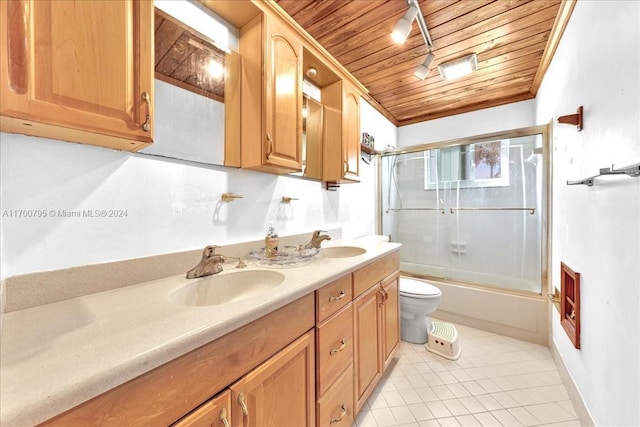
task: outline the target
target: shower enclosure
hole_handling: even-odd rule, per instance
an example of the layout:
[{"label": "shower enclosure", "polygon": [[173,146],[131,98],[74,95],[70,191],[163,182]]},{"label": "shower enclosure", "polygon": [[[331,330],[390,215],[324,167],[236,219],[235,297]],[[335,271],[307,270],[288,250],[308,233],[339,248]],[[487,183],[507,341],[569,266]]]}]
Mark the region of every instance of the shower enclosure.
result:
[{"label": "shower enclosure", "polygon": [[546,242],[543,231],[546,194],[544,169],[547,140],[545,127],[534,127],[480,137],[425,145],[384,152],[381,159],[381,220],[382,232],[403,245],[400,251],[402,271],[411,275],[529,294],[542,294],[543,277],[546,271],[543,253]]}]

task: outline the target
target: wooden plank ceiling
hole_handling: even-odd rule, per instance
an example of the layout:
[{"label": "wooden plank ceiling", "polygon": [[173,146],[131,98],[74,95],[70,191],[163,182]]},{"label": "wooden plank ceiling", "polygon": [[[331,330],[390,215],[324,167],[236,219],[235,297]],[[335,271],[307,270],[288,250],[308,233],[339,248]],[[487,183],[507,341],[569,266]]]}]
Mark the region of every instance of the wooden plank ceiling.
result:
[{"label": "wooden plank ceiling", "polygon": [[[534,98],[551,59],[574,3],[566,0],[420,0],[420,7],[433,42],[435,59],[431,66],[429,76],[423,82],[412,74],[423,61],[428,52],[415,20],[407,41],[400,46],[389,37],[396,23],[408,9],[407,0],[276,0],[279,6],[297,22],[360,81],[369,91],[368,100],[392,121],[399,126]],[[438,64],[450,61],[473,53],[477,54],[478,68],[472,75],[451,81],[442,81],[437,68]]]}]

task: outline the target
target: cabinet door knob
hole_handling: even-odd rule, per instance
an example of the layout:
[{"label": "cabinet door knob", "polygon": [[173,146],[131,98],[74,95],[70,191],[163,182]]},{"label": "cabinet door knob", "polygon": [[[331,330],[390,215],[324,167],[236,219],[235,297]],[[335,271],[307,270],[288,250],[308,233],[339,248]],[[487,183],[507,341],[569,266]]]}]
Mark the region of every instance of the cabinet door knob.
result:
[{"label": "cabinet door knob", "polygon": [[346,295],[345,291],[343,290],[341,290],[340,294],[337,296],[330,296],[329,301],[332,302],[337,301],[343,299]]},{"label": "cabinet door knob", "polygon": [[330,419],[330,424],[336,423],[342,421],[346,414],[346,406],[343,404],[341,407],[342,411],[339,417]]},{"label": "cabinet door knob", "polygon": [[237,401],[239,405],[240,405],[244,416],[248,416],[250,414],[249,413],[245,400],[245,394],[241,392],[238,396]]},{"label": "cabinet door knob", "polygon": [[346,341],[344,338],[341,340],[341,344],[338,348],[330,350],[330,355],[333,355],[340,352],[344,350],[346,346]]},{"label": "cabinet door knob", "polygon": [[147,107],[147,112],[146,116],[145,121],[141,126],[144,132],[149,132],[151,129],[150,123],[151,119],[150,111],[151,109],[151,101],[150,96],[148,92],[142,92],[141,97],[142,99],[145,103]]},{"label": "cabinet door knob", "polygon": [[226,408],[222,408],[219,415],[219,418],[222,423],[224,427],[230,427],[230,425],[227,419],[227,412]]}]

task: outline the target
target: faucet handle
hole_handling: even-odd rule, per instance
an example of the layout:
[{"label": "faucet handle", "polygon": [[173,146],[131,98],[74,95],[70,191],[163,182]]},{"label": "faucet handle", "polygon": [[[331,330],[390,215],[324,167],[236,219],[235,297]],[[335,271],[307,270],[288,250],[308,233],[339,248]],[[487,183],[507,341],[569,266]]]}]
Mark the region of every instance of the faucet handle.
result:
[{"label": "faucet handle", "polygon": [[247,265],[243,259],[244,258],[240,257],[228,256],[227,258],[237,259],[238,261],[238,263],[235,268],[243,268],[247,267]]},{"label": "faucet handle", "polygon": [[221,248],[221,246],[215,245],[209,245],[204,248],[203,255],[203,259],[207,259],[213,257],[211,256],[217,255],[215,250]]}]

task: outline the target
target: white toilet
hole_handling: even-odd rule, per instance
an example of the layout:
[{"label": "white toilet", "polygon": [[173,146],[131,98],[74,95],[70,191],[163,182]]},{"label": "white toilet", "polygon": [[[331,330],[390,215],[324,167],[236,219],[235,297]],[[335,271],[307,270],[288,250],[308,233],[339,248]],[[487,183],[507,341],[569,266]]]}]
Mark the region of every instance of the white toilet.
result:
[{"label": "white toilet", "polygon": [[406,277],[400,277],[399,282],[400,306],[401,328],[401,339],[412,343],[423,344],[427,342],[429,334],[431,330],[431,320],[426,316],[436,310],[441,300],[441,291],[435,286],[423,280]]}]

